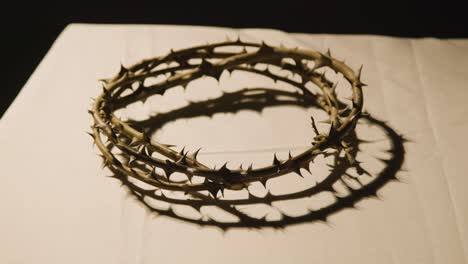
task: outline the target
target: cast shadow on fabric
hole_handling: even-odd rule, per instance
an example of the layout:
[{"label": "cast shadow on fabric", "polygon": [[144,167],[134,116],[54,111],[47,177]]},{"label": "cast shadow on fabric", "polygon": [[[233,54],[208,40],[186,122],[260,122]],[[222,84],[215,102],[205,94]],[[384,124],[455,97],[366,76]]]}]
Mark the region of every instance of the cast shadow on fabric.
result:
[{"label": "cast shadow on fabric", "polygon": [[[182,194],[177,196],[138,182],[114,170],[112,177],[117,179],[128,189],[130,194],[152,214],[196,225],[217,227],[223,230],[234,228],[284,228],[293,225],[328,221],[329,217],[346,209],[356,209],[358,203],[370,198],[378,198],[377,192],[391,182],[399,182],[397,175],[402,168],[405,155],[404,144],[406,140],[385,122],[368,114],[364,114],[357,125],[379,130],[383,140],[388,141],[385,158],[375,157],[381,164],[381,169],[376,172],[371,172],[365,168],[366,161],[359,161],[358,156],[363,150],[363,146],[377,144],[377,140],[368,140],[360,137],[358,130],[346,136],[346,141],[352,148],[351,154],[353,162],[338,153],[329,153],[326,160],[330,160],[328,174],[315,183],[292,192],[284,193],[268,190],[266,182],[255,188],[264,190],[261,194],[244,190],[242,195],[228,197],[228,193],[209,200],[199,199],[193,195]],[[235,92],[225,92],[217,98],[196,102],[191,102],[186,106],[152,116],[145,120],[139,121],[130,120],[128,124],[137,129],[152,134],[171,122],[203,116],[211,117],[220,113],[236,113],[240,111],[253,111],[261,114],[264,109],[275,107],[296,107],[306,109],[317,107],[311,99],[298,93],[260,87],[240,90]],[[304,209],[299,213],[287,213],[287,202],[304,201]],[[314,199],[315,207],[311,208],[306,199]],[[308,177],[311,173],[303,172],[302,177]],[[131,166],[138,167],[138,162],[134,162]],[[299,177],[296,175],[285,175],[285,177]],[[140,170],[148,169],[141,165]]]}]

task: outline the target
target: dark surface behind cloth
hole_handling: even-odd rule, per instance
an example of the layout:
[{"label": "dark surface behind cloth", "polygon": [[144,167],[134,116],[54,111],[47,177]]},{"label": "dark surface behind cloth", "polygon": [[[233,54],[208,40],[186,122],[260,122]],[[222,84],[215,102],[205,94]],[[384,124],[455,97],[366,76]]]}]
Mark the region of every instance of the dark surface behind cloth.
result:
[{"label": "dark surface behind cloth", "polygon": [[3,43],[4,47],[2,56],[6,81],[1,89],[0,106],[0,117],[2,115],[65,26],[70,23],[103,23],[205,25],[209,26],[274,28],[291,32],[342,34],[372,34],[408,37],[467,38],[468,21],[462,4],[446,2],[432,3],[428,1],[418,2],[375,1],[371,3],[356,1],[283,1],[255,2],[223,1],[204,3],[198,1],[184,2],[138,1],[86,3],[82,1],[64,1],[58,4],[15,2],[9,7],[3,7]]}]

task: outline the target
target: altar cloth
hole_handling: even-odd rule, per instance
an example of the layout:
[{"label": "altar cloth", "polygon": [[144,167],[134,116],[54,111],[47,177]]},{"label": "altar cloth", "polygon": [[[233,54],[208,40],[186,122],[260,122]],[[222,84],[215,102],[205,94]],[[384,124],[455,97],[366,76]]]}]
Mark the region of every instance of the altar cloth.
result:
[{"label": "altar cloth", "polygon": [[[193,26],[151,25],[109,25],[71,24],[65,28],[0,121],[0,154],[1,174],[0,197],[0,263],[7,263],[334,263],[425,263],[468,263],[468,156],[468,112],[468,39],[403,38],[365,35],[341,35],[290,33],[269,29],[237,29]],[[291,226],[281,230],[267,228],[258,230],[234,229],[223,232],[216,228],[202,227],[165,217],[153,217],[126,194],[117,181],[108,178],[90,138],[85,134],[92,122],[87,110],[101,90],[98,79],[114,76],[121,64],[131,65],[141,60],[190,46],[216,42],[239,37],[243,40],[292,47],[308,48],[322,52],[331,51],[332,55],[356,69],[363,65],[362,79],[368,86],[364,87],[365,110],[388,124],[411,141],[405,144],[404,170],[398,173],[399,181],[388,184],[378,192],[379,199],[366,199],[359,202],[357,209],[348,209],[330,216],[326,223],[314,222]],[[294,131],[279,127],[269,134],[252,138],[242,128],[222,129],[222,133],[216,133],[216,126],[194,124],[189,135],[177,127],[167,127],[159,135],[170,143],[190,144],[194,139],[201,146],[210,145],[212,154],[204,153],[207,159],[229,149],[231,158],[270,159],[273,152],[251,150],[281,148],[304,144],[303,139],[312,136],[308,120],[298,113],[296,118],[289,116]],[[264,131],[276,125],[273,112],[268,112],[262,122],[255,121],[258,117],[247,117],[247,124]],[[256,86],[249,79],[240,81],[243,86]],[[240,142],[225,142],[229,136]]]}]

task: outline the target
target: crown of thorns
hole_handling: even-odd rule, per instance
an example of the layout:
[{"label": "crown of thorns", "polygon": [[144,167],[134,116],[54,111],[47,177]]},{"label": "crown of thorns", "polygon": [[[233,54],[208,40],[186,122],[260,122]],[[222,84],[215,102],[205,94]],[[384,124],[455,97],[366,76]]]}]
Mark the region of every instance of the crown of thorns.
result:
[{"label": "crown of thorns", "polygon": [[[309,164],[319,155],[326,155],[330,150],[336,153],[344,153],[351,165],[353,161],[352,146],[345,142],[345,137],[354,131],[357,122],[362,113],[363,101],[362,87],[366,85],[360,81],[362,67],[356,72],[343,62],[332,57],[329,51],[324,53],[296,48],[275,47],[264,44],[245,42],[238,40],[198,46],[171,52],[166,55],[144,60],[128,68],[122,67],[114,78],[103,80],[103,92],[96,98],[90,111],[94,121],[91,134],[102,156],[104,165],[118,175],[122,175],[145,183],[157,189],[182,192],[200,201],[209,203],[222,195],[225,189],[234,190],[241,190],[248,187],[250,183],[259,182],[265,185],[267,180],[293,172],[302,176],[301,169],[309,170]],[[201,163],[197,158],[199,150],[190,153],[184,149],[176,151],[173,146],[154,141],[146,130],[141,131],[115,116],[116,111],[138,101],[145,101],[149,96],[162,95],[169,89],[180,86],[185,87],[191,82],[204,76],[208,76],[219,80],[224,72],[242,71],[261,75],[276,81],[284,82],[294,86],[299,94],[327,113],[330,127],[324,134],[319,131],[312,116],[312,128],[315,134],[312,138],[310,148],[294,156],[290,153],[287,159],[281,160],[274,154],[271,165],[257,168],[252,167],[231,169],[225,164],[219,168],[211,168]],[[336,93],[336,85],[327,78],[321,68],[329,68],[337,73],[341,73],[350,85],[352,92],[349,104],[339,100]],[[271,71],[272,67],[300,76],[300,80]],[[186,175],[186,180],[174,181],[169,178],[174,172]],[[164,76],[164,80],[154,84],[148,84],[147,78]],[[176,202],[162,194],[158,196],[153,195],[158,199],[169,202]],[[191,179],[195,176],[204,177],[204,182],[193,183]],[[310,83],[320,88],[315,92],[305,86]],[[134,185],[138,193],[148,192]],[[222,50],[225,48],[237,49],[237,52]],[[262,70],[256,65],[269,65]],[[202,194],[205,190],[212,196]]]}]

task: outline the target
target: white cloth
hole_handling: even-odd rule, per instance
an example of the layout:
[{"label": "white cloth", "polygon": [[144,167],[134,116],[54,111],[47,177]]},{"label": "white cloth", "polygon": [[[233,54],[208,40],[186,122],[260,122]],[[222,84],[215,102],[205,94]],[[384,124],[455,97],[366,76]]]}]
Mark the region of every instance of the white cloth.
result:
[{"label": "white cloth", "polygon": [[[73,24],[64,30],[8,110],[0,122],[0,162],[1,166],[0,209],[0,263],[316,263],[468,263],[468,162],[467,158],[468,112],[467,101],[468,65],[468,40],[412,39],[375,36],[292,34],[270,29],[242,29],[157,25],[89,25]],[[406,146],[405,171],[398,174],[402,182],[391,183],[378,192],[382,200],[366,199],[358,204],[359,210],[345,210],[330,217],[329,224],[311,223],[289,227],[282,231],[267,229],[259,231],[231,230],[224,234],[215,228],[202,228],[168,218],[148,216],[134,200],[129,198],[116,181],[105,177],[107,173],[101,169],[96,149],[92,149],[91,139],[84,133],[92,122],[86,110],[100,90],[97,80],[115,75],[120,63],[130,65],[143,59],[193,45],[222,41],[228,36],[234,39],[239,35],[243,40],[263,41],[273,45],[297,46],[322,51],[330,49],[333,55],[356,69],[363,63],[363,81],[369,85],[364,89],[365,109],[413,141]],[[194,125],[190,133],[185,133],[175,127],[169,127],[160,134],[169,143],[179,140],[189,145],[195,137],[200,146],[217,145],[219,153],[228,148],[247,149],[249,131],[240,133],[240,142],[226,142],[226,137],[212,135],[216,127]],[[295,139],[310,135],[310,124],[302,119],[289,121],[301,128],[291,132],[283,129],[270,135],[253,139],[255,147],[282,147],[303,142]],[[265,131],[275,122],[268,119],[255,128]],[[245,86],[253,83],[245,79]],[[223,129],[223,134],[233,130]]]}]

